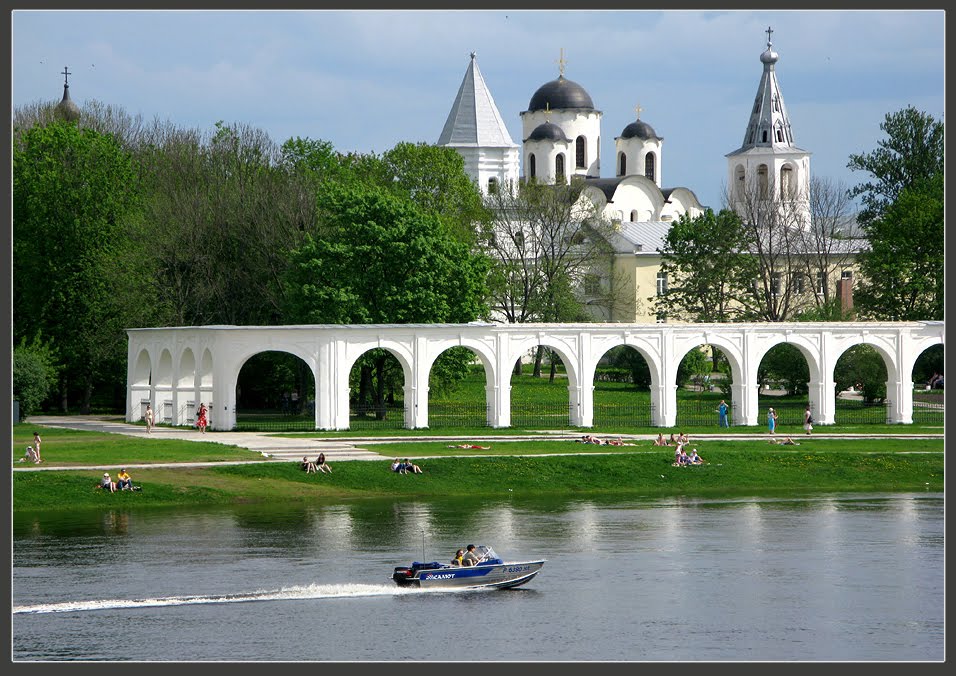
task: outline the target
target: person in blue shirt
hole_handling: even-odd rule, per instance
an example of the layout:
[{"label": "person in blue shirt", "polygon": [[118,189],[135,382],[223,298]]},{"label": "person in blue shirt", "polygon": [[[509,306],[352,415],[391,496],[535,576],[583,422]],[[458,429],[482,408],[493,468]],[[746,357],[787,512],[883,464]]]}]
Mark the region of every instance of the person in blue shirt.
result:
[{"label": "person in blue shirt", "polygon": [[727,415],[728,413],[728,407],[725,401],[721,400],[717,410],[719,414],[719,426],[723,428],[728,428],[729,424]]}]

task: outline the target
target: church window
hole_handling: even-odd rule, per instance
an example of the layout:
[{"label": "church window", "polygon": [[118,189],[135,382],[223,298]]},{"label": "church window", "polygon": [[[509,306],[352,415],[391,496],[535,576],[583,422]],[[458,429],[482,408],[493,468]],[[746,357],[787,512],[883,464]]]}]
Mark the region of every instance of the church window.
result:
[{"label": "church window", "polygon": [[767,199],[769,191],[768,176],[768,170],[767,165],[760,165],[758,168],[758,175],[759,197],[761,199]]},{"label": "church window", "polygon": [[735,170],[735,185],[736,197],[739,201],[743,199],[745,190],[745,171],[743,166],[738,165]]},{"label": "church window", "polygon": [[842,270],[841,273],[841,279],[847,280],[848,279],[852,279],[852,271],[850,270]]},{"label": "church window", "polygon": [[783,142],[783,134],[781,129],[777,128],[775,131],[776,139],[777,142]]},{"label": "church window", "polygon": [[763,130],[762,133],[762,142],[765,143],[768,141],[768,134],[767,130]]},{"label": "church window", "polygon": [[619,165],[618,176],[622,176],[626,175],[626,156],[622,151],[619,155]]},{"label": "church window", "polygon": [[555,159],[555,176],[556,180],[564,180],[565,176],[565,159],[564,154],[558,154]]},{"label": "church window", "polygon": [[655,182],[655,155],[652,153],[647,153],[645,156],[645,164],[644,173],[646,177]]},{"label": "church window", "polygon": [[492,195],[497,194],[498,190],[498,181],[497,177],[490,177],[488,180],[488,193]]},{"label": "church window", "polygon": [[664,272],[658,272],[656,279],[656,287],[657,295],[660,296],[664,295],[667,291],[667,274]]},{"label": "church window", "polygon": [[630,214],[630,221],[633,222],[638,222],[639,220],[639,212],[636,210],[632,210]]},{"label": "church window", "polygon": [[790,165],[786,165],[781,168],[780,177],[780,185],[781,195],[786,199],[793,199],[795,191],[795,187],[793,177],[793,170]]},{"label": "church window", "polygon": [[586,168],[586,140],[583,135],[576,138],[576,168]]},{"label": "church window", "polygon": [[530,177],[534,178],[536,175],[536,159],[534,154],[529,154],[529,169]]}]

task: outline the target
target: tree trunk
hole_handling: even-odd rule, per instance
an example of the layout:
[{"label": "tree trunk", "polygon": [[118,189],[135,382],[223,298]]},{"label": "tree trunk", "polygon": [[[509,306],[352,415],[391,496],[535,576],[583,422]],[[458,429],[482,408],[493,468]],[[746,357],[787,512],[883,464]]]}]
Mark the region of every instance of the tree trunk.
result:
[{"label": "tree trunk", "polygon": [[60,384],[61,412],[65,414],[68,413],[68,379],[66,375],[64,375],[61,380]]},{"label": "tree trunk", "polygon": [[556,361],[552,356],[550,363],[549,383],[553,384],[555,380],[557,369],[556,365]]},{"label": "tree trunk", "polygon": [[520,357],[516,360],[513,371],[513,375],[521,376],[522,372],[522,361]]},{"label": "tree trunk", "polygon": [[544,350],[544,346],[538,345],[536,351],[533,372],[533,377],[537,378],[541,378],[541,366],[543,358]]},{"label": "tree trunk", "polygon": [[88,415],[91,409],[91,399],[93,391],[92,378],[87,378],[86,382],[84,385],[80,409],[81,414]]}]

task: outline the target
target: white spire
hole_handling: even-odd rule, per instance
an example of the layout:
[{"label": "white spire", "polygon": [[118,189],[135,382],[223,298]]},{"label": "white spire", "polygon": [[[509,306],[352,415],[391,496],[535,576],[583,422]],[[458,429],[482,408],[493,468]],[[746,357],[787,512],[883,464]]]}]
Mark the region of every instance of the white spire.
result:
[{"label": "white spire", "polygon": [[476,62],[476,53],[472,52],[470,62],[459,90],[438,141],[437,145],[457,147],[483,147],[487,148],[502,147],[518,147],[511,138],[491,94],[486,85]]}]

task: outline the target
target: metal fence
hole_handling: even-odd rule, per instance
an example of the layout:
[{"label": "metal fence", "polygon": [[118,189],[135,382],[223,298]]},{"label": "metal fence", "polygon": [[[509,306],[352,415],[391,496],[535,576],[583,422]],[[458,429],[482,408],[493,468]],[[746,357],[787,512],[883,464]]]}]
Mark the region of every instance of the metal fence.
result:
[{"label": "metal fence", "polygon": [[654,406],[646,403],[628,404],[605,404],[595,403],[593,414],[593,426],[602,428],[607,426],[628,427],[649,427],[653,425]]}]

